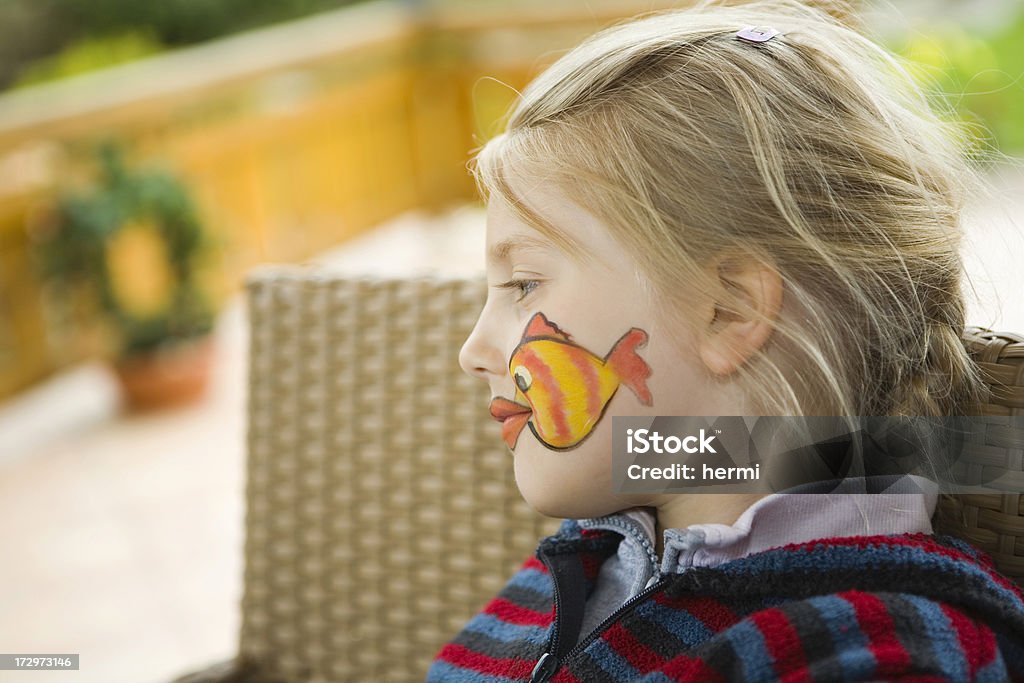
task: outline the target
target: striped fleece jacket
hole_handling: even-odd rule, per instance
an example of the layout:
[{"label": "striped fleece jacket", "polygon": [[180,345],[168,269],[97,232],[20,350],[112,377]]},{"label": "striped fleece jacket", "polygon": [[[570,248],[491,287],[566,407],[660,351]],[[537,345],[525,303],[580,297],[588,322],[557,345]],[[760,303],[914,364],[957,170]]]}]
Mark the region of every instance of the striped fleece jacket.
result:
[{"label": "striped fleece jacket", "polygon": [[623,537],[611,530],[582,528],[575,520],[564,520],[558,533],[545,539],[502,589],[437,656],[427,674],[427,682],[503,683],[507,682],[716,681],[1024,681],[1024,597],[1019,587],[995,571],[986,554],[953,537],[920,533],[825,538],[765,550],[713,567],[694,567],[684,572],[666,575],[630,599],[590,633],[579,639],[584,603],[593,590],[602,563],[613,554]]}]

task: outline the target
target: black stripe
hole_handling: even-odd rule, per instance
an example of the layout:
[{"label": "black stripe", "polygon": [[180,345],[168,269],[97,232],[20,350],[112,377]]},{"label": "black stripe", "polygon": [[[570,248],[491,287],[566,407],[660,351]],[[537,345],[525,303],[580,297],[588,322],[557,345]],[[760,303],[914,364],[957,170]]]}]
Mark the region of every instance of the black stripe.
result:
[{"label": "black stripe", "polygon": [[516,585],[507,585],[499,592],[499,597],[507,600],[518,606],[525,608],[544,614],[549,614],[553,608],[553,601],[551,596],[542,594],[524,586]]},{"label": "black stripe", "polygon": [[798,600],[779,607],[797,632],[808,667],[808,672],[813,680],[843,680],[844,676],[842,665],[837,656],[829,627],[819,610],[807,600]]},{"label": "black stripe", "polygon": [[1018,639],[1011,640],[1011,636],[1004,633],[996,632],[996,637],[997,643],[1000,653],[1004,660],[1008,671],[1015,672],[1024,672],[1024,644]]},{"label": "black stripe", "polygon": [[[664,626],[661,622],[646,618],[635,610],[621,623],[636,639],[654,652],[661,658],[667,660],[691,648],[679,637]],[[681,619],[689,617],[689,613],[681,613],[677,616]],[[678,627],[677,622],[672,625]]]},{"label": "black stripe", "polygon": [[701,646],[693,651],[689,656],[700,659],[727,681],[744,681],[746,674],[742,660],[735,650],[729,638],[725,637],[723,632],[714,635]]},{"label": "black stripe", "polygon": [[535,555],[539,559],[542,552],[550,556],[562,554],[573,554],[593,552],[606,557],[615,552],[623,537],[622,535],[610,530],[596,530],[592,535],[576,537],[555,535],[547,537],[539,542]]},{"label": "black stripe", "polygon": [[914,673],[943,675],[944,670],[936,658],[931,644],[926,637],[927,631],[924,621],[917,609],[910,601],[898,595],[889,593],[876,593],[876,597],[882,602],[893,620],[896,637],[910,656]]},{"label": "black stripe", "polygon": [[568,669],[577,679],[586,683],[616,683],[623,679],[614,677],[596,664],[591,656],[587,653],[583,652],[573,658],[569,663]]},{"label": "black stripe", "polygon": [[545,648],[545,642],[539,643],[530,642],[524,639],[519,639],[508,641],[501,641],[479,632],[467,630],[463,630],[452,640],[454,644],[462,645],[475,652],[498,658],[533,659],[539,659]]}]

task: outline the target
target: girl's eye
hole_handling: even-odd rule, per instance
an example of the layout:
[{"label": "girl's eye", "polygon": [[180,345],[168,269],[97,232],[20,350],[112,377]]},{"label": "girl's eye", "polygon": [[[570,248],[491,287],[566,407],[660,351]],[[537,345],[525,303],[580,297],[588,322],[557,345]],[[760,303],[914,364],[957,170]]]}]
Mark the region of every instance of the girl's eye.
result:
[{"label": "girl's eye", "polygon": [[540,280],[528,279],[513,279],[499,285],[500,288],[510,290],[517,290],[519,294],[516,301],[521,301],[535,289],[540,284]]}]

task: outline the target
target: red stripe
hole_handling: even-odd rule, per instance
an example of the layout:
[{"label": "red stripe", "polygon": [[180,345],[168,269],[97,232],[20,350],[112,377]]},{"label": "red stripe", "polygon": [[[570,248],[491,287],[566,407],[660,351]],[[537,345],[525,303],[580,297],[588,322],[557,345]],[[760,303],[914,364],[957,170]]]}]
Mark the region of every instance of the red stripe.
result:
[{"label": "red stripe", "polygon": [[562,669],[551,679],[551,683],[585,683],[580,679],[579,679],[572,674],[567,667]]},{"label": "red stripe", "polygon": [[773,660],[775,671],[785,683],[796,683],[811,680],[807,671],[807,664],[799,634],[787,617],[780,609],[768,608],[750,615],[751,620],[763,635],[766,648]]},{"label": "red stripe", "polygon": [[606,558],[599,556],[594,553],[580,553],[580,559],[584,571],[584,575],[587,579],[592,581],[596,579]]},{"label": "red stripe", "polygon": [[569,435],[569,428],[564,411],[565,397],[561,389],[558,385],[550,368],[530,346],[525,346],[523,350],[523,361],[534,377],[534,381],[539,381],[548,393],[549,411],[554,422],[557,436],[564,437]]},{"label": "red stripe", "polygon": [[437,659],[445,661],[460,667],[481,673],[526,679],[529,675],[535,663],[533,660],[498,658],[491,657],[471,650],[462,645],[454,644],[446,644],[439,653]]},{"label": "red stripe", "polygon": [[619,621],[613,624],[602,637],[611,648],[642,674],[656,669],[664,663],[664,659],[639,640]]},{"label": "red stripe", "polygon": [[533,569],[547,574],[549,569],[535,556],[531,556],[523,563],[522,568],[525,569]]},{"label": "red stripe", "polygon": [[703,683],[724,681],[721,675],[702,660],[681,655],[674,658],[663,667],[662,672],[673,681],[682,682],[698,682]]},{"label": "red stripe", "polygon": [[702,622],[712,633],[718,633],[736,624],[741,618],[717,599],[709,597],[684,597],[670,598],[663,592],[654,593],[654,601],[660,605],[673,610],[684,610]]},{"label": "red stripe", "polygon": [[973,677],[979,669],[990,663],[996,657],[996,645],[994,635],[988,627],[970,619],[960,611],[946,604],[942,604],[941,609],[949,619],[956,632],[970,669],[969,674]]},{"label": "red stripe", "polygon": [[573,365],[581,372],[587,392],[587,407],[588,417],[596,419],[601,415],[603,406],[601,401],[599,380],[595,366],[587,358],[582,351],[577,353],[570,351],[569,355]]},{"label": "red stripe", "polygon": [[[583,565],[584,573],[585,577],[589,580],[595,580],[599,573],[600,569],[608,555],[603,555],[593,551],[585,551],[580,553],[580,558]],[[606,537],[614,533],[603,529],[580,529],[580,535],[585,539],[590,539]]]},{"label": "red stripe", "polygon": [[980,652],[980,664],[983,667],[994,661],[998,655],[998,646],[995,635],[993,631],[988,624],[978,623],[980,634],[981,647]]},{"label": "red stripe", "polygon": [[935,542],[926,534],[902,534],[894,535],[856,536],[842,537],[828,537],[802,543],[788,544],[783,548],[799,550],[814,550],[824,545],[864,548],[873,546],[886,545],[918,548],[939,554],[949,558],[973,560],[969,555]]},{"label": "red stripe", "polygon": [[504,598],[496,597],[485,606],[483,612],[495,616],[505,622],[518,625],[549,626],[553,620],[553,610],[547,613],[543,613],[520,606]]},{"label": "red stripe", "polygon": [[783,546],[787,549],[806,550],[814,550],[823,545],[865,548],[873,546],[899,546],[917,548],[938,554],[948,558],[971,561],[972,565],[976,562],[971,556],[946,546],[939,544],[932,540],[930,535],[916,533],[914,534],[835,537],[820,538],[813,541]]},{"label": "red stripe", "polygon": [[876,659],[877,668],[873,676],[903,674],[909,669],[911,658],[897,638],[893,620],[884,604],[875,595],[860,591],[847,591],[837,594],[853,606],[861,630],[869,640],[869,649]]}]

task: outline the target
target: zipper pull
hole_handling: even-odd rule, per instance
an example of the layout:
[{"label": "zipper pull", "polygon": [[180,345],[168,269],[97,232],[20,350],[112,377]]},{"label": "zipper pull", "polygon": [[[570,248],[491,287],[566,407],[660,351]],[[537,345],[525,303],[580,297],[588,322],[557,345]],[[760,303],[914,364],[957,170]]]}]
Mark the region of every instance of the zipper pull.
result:
[{"label": "zipper pull", "polygon": [[531,672],[530,683],[546,683],[554,673],[558,666],[558,659],[550,652],[545,652],[538,661]]}]

